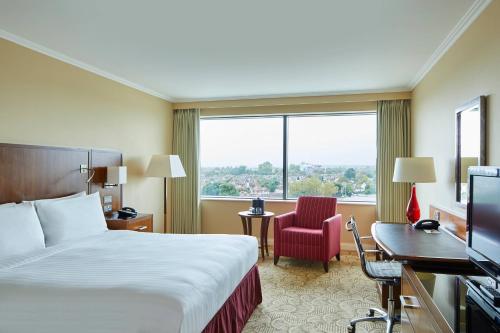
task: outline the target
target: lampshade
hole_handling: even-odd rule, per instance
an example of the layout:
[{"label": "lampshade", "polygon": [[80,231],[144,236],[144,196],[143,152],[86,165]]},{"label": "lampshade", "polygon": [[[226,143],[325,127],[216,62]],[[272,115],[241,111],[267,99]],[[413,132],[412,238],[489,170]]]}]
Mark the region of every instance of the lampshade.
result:
[{"label": "lampshade", "polygon": [[478,166],[479,162],[477,157],[462,157],[460,160],[461,178],[460,182],[463,183],[467,183],[468,181],[468,168],[472,166]]},{"label": "lampshade", "polygon": [[107,177],[106,184],[114,184],[112,185],[126,184],[127,182],[127,167],[125,166],[110,166],[112,167],[107,167]]},{"label": "lampshade", "polygon": [[411,158],[396,158],[394,171],[393,178],[393,182],[423,183],[431,183],[436,181],[434,163],[433,157],[413,157]]},{"label": "lampshade", "polygon": [[149,177],[172,178],[183,177],[187,176],[178,155],[153,155],[149,163],[148,167],[146,171],[146,176]]}]

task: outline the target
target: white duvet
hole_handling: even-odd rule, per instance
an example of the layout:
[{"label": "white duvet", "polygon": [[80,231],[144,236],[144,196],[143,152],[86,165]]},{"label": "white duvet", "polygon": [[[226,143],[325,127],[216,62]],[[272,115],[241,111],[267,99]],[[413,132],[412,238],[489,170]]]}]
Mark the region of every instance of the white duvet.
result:
[{"label": "white duvet", "polygon": [[52,247],[26,256],[0,261],[0,332],[52,333],[105,332],[129,333],[164,332],[200,332],[216,313],[257,260],[258,256],[258,245],[255,237],[227,235],[173,235],[142,233],[126,231],[109,231],[100,235]]}]

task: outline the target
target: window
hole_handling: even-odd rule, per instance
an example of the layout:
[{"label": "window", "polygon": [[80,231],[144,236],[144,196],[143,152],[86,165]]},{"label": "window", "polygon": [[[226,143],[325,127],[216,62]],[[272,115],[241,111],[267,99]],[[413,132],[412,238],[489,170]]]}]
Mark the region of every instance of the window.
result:
[{"label": "window", "polygon": [[200,129],[201,191],[202,196],[256,197],[283,199],[283,122],[282,117],[263,117],[239,118],[206,118],[201,120]]},{"label": "window", "polygon": [[301,195],[311,195],[334,196],[344,201],[375,201],[376,125],[376,114],[357,115],[353,114],[334,116],[288,116],[288,175],[287,198],[296,198]]},{"label": "window", "polygon": [[201,196],[242,197],[259,197],[271,199],[294,199],[301,195],[314,195],[335,196],[341,201],[375,202],[376,184],[376,117],[375,113],[337,113],[325,115],[273,116],[251,117],[213,118],[202,118],[200,131]]}]

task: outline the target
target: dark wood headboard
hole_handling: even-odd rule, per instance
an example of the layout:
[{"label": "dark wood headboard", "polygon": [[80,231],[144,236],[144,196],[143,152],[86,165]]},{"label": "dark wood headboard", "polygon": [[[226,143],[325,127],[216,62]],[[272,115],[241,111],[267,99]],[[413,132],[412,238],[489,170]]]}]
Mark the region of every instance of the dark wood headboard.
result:
[{"label": "dark wood headboard", "polygon": [[[105,150],[95,150],[79,148],[70,148],[0,143],[0,204],[10,202],[20,202],[24,200],[46,199],[64,196],[83,191],[90,193],[98,191],[103,195],[113,195],[113,209],[121,207],[122,191],[121,186],[104,189],[103,184],[106,177],[106,166],[117,166],[122,165],[122,155],[119,151]],[[88,174],[80,173],[80,165],[86,165],[90,168],[95,168],[96,173],[91,182],[87,184]]]}]

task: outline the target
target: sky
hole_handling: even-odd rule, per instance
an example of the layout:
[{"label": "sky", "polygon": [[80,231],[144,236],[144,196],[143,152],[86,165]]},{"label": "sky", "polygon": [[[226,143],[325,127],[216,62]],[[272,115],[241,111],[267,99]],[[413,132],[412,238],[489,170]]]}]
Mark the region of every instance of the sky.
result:
[{"label": "sky", "polygon": [[[288,128],[288,154],[289,163],[299,164],[303,162],[308,163],[326,165],[375,165],[376,157],[376,114],[370,115],[333,116],[290,116]],[[201,120],[200,129],[200,154],[202,167],[231,166],[238,166],[242,165],[254,167],[263,162],[268,161],[275,166],[282,166],[283,134],[283,122],[281,117],[273,118],[206,118]]]}]

